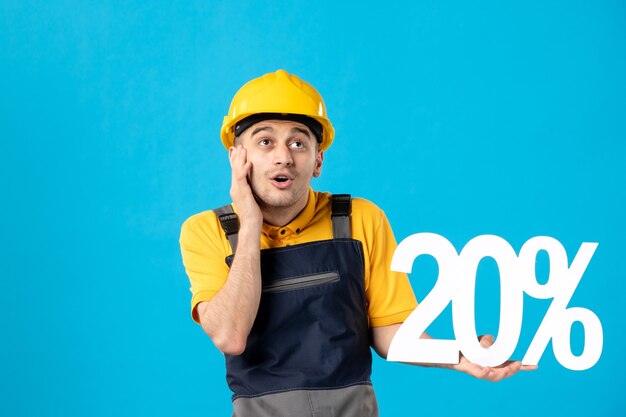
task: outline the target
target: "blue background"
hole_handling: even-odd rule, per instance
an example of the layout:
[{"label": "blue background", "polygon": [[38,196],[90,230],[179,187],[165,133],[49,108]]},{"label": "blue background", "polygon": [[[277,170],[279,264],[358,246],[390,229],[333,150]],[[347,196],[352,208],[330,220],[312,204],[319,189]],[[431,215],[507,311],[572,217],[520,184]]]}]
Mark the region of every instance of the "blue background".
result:
[{"label": "blue background", "polygon": [[[418,368],[375,360],[373,377],[383,415],[526,415],[613,416],[626,414],[623,309],[626,176],[626,4],[622,1],[424,2],[239,2],[0,1],[0,98],[1,272],[0,414],[5,416],[230,415],[230,402],[221,355],[189,317],[189,291],[177,244],[180,225],[188,216],[228,202],[229,174],[226,154],[218,138],[220,124],[235,91],[249,79],[283,67],[315,85],[324,97],[338,135],[326,155],[323,176],[312,184],[316,189],[350,193],[373,200],[387,212],[398,240],[422,230],[444,235],[460,250],[473,236],[488,233],[504,237],[518,252],[525,240],[537,235],[553,236],[565,246],[571,261],[582,241],[600,244],[569,306],[588,307],[600,317],[604,328],[604,352],[592,369],[578,373],[559,366],[549,345],[537,370],[494,384],[446,370]],[[478,266],[478,332],[497,332],[499,278],[496,263],[487,258]],[[550,301],[526,299],[524,328],[515,357],[521,359]],[[437,267],[431,257],[418,258],[411,279],[418,298],[423,299],[436,279]],[[429,330],[438,337],[451,333],[449,308]],[[584,332],[578,323],[572,329],[572,349],[580,354]],[[545,280],[549,257],[540,253],[537,274]]]}]

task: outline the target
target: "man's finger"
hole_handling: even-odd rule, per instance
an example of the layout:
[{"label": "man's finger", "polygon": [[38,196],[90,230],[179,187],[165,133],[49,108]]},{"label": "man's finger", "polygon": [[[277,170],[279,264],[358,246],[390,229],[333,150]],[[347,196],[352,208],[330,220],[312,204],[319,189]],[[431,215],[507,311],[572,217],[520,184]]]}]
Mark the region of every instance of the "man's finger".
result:
[{"label": "man's finger", "polygon": [[491,335],[484,335],[479,337],[479,340],[481,347],[485,348],[490,346],[493,345],[494,341],[494,337]]},{"label": "man's finger", "polygon": [[491,373],[491,369],[486,367],[485,368],[478,366],[477,366],[472,370],[471,374],[475,377],[480,379],[484,379],[488,378],[489,374]]}]

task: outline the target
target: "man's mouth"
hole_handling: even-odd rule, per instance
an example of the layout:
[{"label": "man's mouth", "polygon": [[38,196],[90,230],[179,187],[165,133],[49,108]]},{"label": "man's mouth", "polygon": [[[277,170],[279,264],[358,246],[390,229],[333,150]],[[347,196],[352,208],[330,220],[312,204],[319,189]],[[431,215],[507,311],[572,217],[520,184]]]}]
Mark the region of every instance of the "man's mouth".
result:
[{"label": "man's mouth", "polygon": [[293,180],[293,179],[285,175],[278,175],[272,178],[271,177],[271,181],[276,188],[283,189],[288,187],[292,184]]}]

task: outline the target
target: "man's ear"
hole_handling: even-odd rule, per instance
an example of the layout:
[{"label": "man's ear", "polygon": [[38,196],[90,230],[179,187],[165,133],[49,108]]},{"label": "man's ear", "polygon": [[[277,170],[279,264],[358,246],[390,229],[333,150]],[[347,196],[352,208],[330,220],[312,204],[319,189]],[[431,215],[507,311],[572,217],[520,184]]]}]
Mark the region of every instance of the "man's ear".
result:
[{"label": "man's ear", "polygon": [[316,157],[315,168],[313,173],[313,177],[318,178],[321,174],[322,164],[323,162],[324,152],[322,151],[318,151]]}]

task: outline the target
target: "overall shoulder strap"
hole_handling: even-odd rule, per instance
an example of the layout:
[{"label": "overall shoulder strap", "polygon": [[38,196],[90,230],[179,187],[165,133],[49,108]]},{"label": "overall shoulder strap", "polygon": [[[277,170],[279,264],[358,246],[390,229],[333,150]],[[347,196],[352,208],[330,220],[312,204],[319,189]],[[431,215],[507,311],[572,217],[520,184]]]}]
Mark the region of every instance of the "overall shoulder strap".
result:
[{"label": "overall shoulder strap", "polygon": [[234,255],[237,246],[238,236],[239,226],[240,226],[238,218],[233,209],[232,205],[229,204],[218,208],[213,210],[217,216],[228,240]]},{"label": "overall shoulder strap", "polygon": [[333,226],[333,238],[352,238],[350,217],[351,213],[351,194],[335,194],[331,196],[331,218]]}]

